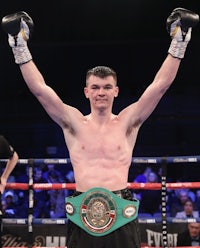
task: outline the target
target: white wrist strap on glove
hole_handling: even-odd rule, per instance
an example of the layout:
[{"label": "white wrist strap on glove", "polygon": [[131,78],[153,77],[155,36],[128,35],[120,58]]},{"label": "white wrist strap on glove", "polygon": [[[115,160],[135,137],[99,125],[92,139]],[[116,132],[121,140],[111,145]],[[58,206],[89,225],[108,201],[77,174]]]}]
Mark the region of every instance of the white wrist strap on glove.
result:
[{"label": "white wrist strap on glove", "polygon": [[171,42],[168,52],[170,54],[174,57],[181,59],[185,57],[184,56],[187,46],[188,42],[186,41],[180,42],[174,39]]},{"label": "white wrist strap on glove", "polygon": [[29,38],[29,28],[25,21],[22,18],[20,25],[21,29],[19,33],[15,36],[8,34],[8,41],[11,48],[12,46],[13,55],[14,53],[15,63],[18,64],[22,64],[26,63],[31,60],[32,60],[32,56],[28,48],[27,43],[27,42]]},{"label": "white wrist strap on glove", "polygon": [[13,55],[14,53],[15,63],[18,64],[23,64],[29,62],[31,59],[32,61],[32,56],[27,46],[22,46],[24,47],[12,47]]},{"label": "white wrist strap on glove", "polygon": [[181,59],[184,58],[184,55],[188,44],[191,38],[191,36],[192,28],[189,28],[187,32],[188,33],[183,32],[180,27],[181,26],[177,26],[178,20],[171,25],[171,35],[172,39],[168,52],[169,53],[174,57]]}]

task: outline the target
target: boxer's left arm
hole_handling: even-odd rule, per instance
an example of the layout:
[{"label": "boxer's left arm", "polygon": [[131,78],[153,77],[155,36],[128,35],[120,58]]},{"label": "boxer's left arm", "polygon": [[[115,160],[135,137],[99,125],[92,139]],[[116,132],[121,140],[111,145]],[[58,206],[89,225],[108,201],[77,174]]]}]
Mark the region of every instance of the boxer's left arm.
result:
[{"label": "boxer's left arm", "polygon": [[143,122],[147,119],[154,110],[160,100],[165,93],[173,82],[177,74],[180,64],[182,58],[183,60],[186,48],[191,38],[191,32],[193,27],[198,23],[199,19],[198,15],[188,10],[180,8],[175,9],[167,20],[167,27],[169,32],[172,39],[168,52],[167,56],[156,75],[153,81],[147,88],[137,102],[131,105],[127,109],[129,116],[132,116],[130,125],[141,126]]},{"label": "boxer's left arm", "polygon": [[154,110],[162,97],[168,89],[174,80],[176,76],[180,64],[180,60],[177,58],[172,57],[170,54],[168,54],[162,65],[156,75],[153,81],[146,89],[139,99],[135,102],[124,109],[120,114],[123,114],[123,116],[127,116],[128,120],[128,127],[132,127],[139,128],[143,123],[151,114]]}]

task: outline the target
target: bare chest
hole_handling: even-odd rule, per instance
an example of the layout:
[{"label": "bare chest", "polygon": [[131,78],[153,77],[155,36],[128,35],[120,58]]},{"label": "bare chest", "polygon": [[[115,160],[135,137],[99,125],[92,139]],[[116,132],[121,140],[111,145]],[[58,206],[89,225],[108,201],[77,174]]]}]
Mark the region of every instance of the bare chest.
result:
[{"label": "bare chest", "polygon": [[108,152],[118,152],[125,148],[125,144],[127,143],[127,138],[124,132],[114,128],[109,130],[109,128],[106,130],[88,130],[87,134],[85,133],[81,133],[79,137],[79,141],[81,146],[83,150],[90,150],[91,148],[91,151],[95,152],[95,151],[100,153],[105,154]]},{"label": "bare chest", "polygon": [[71,155],[74,154],[78,155],[77,154],[88,157],[93,158],[102,158],[100,157],[108,158],[112,159],[117,156],[122,155],[128,152],[128,153],[132,151],[132,148],[129,143],[125,131],[117,126],[110,126],[105,128],[101,128],[88,126],[81,129],[80,128],[78,134],[73,138],[74,140],[73,144],[70,149],[70,147],[67,147],[71,150]]}]

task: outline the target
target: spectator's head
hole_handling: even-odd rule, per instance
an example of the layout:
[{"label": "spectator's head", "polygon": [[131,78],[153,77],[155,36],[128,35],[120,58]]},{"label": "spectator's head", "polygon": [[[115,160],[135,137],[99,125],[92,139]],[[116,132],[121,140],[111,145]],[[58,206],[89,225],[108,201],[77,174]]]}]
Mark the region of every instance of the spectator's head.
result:
[{"label": "spectator's head", "polygon": [[48,175],[48,181],[52,183],[59,182],[59,178],[56,172],[54,171],[50,171]]},{"label": "spectator's head", "polygon": [[186,201],[189,200],[188,191],[186,190],[180,190],[178,195],[179,197],[180,202],[183,204],[185,204]]},{"label": "spectator's head", "polygon": [[192,216],[194,208],[194,206],[192,200],[186,200],[184,204],[184,210],[187,216]]},{"label": "spectator's head", "polygon": [[147,181],[151,183],[158,182],[158,177],[156,173],[151,171],[148,176]]},{"label": "spectator's head", "polygon": [[42,179],[42,175],[43,173],[41,169],[42,168],[36,167],[35,170],[34,177],[35,181],[40,181],[38,180]]},{"label": "spectator's head", "polygon": [[11,191],[7,191],[5,194],[5,199],[9,198],[13,198],[14,196],[13,192]]},{"label": "spectator's head", "polygon": [[4,198],[6,202],[6,204],[12,204],[14,196],[13,192],[11,191],[7,191],[5,194]]},{"label": "spectator's head", "polygon": [[194,238],[198,237],[200,234],[200,223],[189,223],[188,225],[188,229],[191,237]]}]

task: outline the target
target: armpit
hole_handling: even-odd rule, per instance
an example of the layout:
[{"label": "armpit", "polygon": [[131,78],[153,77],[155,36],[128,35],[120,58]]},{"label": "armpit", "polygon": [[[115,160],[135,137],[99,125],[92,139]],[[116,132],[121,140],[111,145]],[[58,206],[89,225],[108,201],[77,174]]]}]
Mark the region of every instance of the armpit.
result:
[{"label": "armpit", "polygon": [[129,125],[126,132],[126,136],[128,136],[132,133],[134,129],[138,129],[141,125],[141,121],[140,123],[139,119],[133,123],[131,124],[133,125]]},{"label": "armpit", "polygon": [[63,121],[62,123],[63,123],[62,127],[63,125],[63,129],[67,129],[70,134],[75,135],[75,130],[74,129],[71,125],[71,124]]}]

